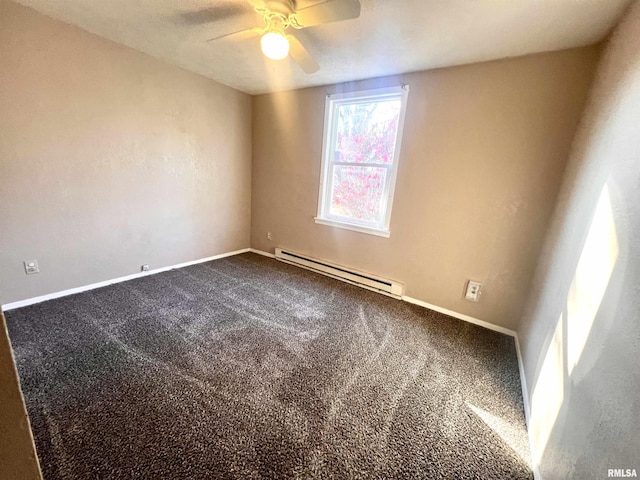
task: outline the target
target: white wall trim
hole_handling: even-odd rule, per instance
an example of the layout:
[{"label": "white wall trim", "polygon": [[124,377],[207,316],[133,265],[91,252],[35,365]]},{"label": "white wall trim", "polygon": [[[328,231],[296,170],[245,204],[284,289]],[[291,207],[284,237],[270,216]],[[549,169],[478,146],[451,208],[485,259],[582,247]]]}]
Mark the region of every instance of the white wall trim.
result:
[{"label": "white wall trim", "polygon": [[315,224],[319,224],[353,231],[382,237],[386,238],[390,238],[390,231],[387,229],[380,229],[372,227],[363,226],[351,223],[343,222],[338,221],[325,218],[314,217]]},{"label": "white wall trim", "polygon": [[463,314],[453,311],[407,296],[403,296],[402,300],[419,306],[445,314],[470,323],[514,337],[516,337],[516,332],[510,329],[497,325]]},{"label": "white wall trim", "polygon": [[535,454],[535,446],[531,426],[531,411],[524,367],[520,346],[519,338],[516,333],[515,341],[521,384],[524,408],[525,418],[528,436],[531,460],[531,465],[535,480],[542,480],[539,470],[533,459],[538,457]]},{"label": "white wall trim", "polygon": [[[463,314],[453,311],[407,296],[402,295],[401,300],[432,310],[445,314],[458,319],[484,327],[510,336],[516,338],[516,349],[518,356],[518,361],[522,380],[524,379],[523,374],[522,361],[520,357],[520,353],[519,346],[517,342],[517,333],[513,330]],[[249,248],[251,252],[271,258],[276,258],[274,254],[253,248]],[[523,383],[525,389],[527,385]],[[383,294],[385,292],[378,292]],[[301,266],[296,264],[296,266]]]},{"label": "white wall trim", "polygon": [[276,258],[274,254],[260,250],[252,248],[250,248],[249,251],[253,253],[257,254],[271,258]]},{"label": "white wall trim", "polygon": [[208,257],[173,265],[120,277],[100,282],[48,294],[1,305],[2,310],[6,311],[70,295],[126,281],[175,269],[236,255],[249,252],[251,248],[246,248],[239,250],[220,254]]}]

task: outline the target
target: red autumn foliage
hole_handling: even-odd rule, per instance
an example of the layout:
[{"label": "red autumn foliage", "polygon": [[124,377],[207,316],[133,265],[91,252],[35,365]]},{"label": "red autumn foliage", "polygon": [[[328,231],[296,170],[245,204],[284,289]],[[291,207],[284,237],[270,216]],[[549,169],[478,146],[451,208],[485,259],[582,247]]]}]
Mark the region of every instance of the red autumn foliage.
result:
[{"label": "red autumn foliage", "polygon": [[[331,206],[331,214],[371,223],[381,223],[383,214],[383,198],[388,170],[393,162],[400,107],[400,100],[359,104],[341,105],[338,109],[338,132],[336,144],[336,157],[333,173],[333,188]],[[340,163],[359,164],[363,165],[340,165]]]}]

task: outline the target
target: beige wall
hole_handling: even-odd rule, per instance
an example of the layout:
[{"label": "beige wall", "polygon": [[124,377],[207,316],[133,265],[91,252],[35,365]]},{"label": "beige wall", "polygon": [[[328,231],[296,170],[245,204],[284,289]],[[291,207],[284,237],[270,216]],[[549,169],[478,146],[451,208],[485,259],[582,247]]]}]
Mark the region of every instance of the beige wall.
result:
[{"label": "beige wall", "polygon": [[597,74],[592,93],[573,147],[558,203],[519,333],[531,406],[530,430],[535,442],[535,461],[543,479],[584,479],[607,478],[609,469],[634,469],[640,474],[640,249],[640,3],[636,2],[632,11],[610,41]]},{"label": "beige wall", "polygon": [[36,480],[41,478],[39,467],[31,433],[29,422],[21,392],[4,318],[0,310],[0,479]]},{"label": "beige wall", "polygon": [[[252,247],[272,253],[277,245],[407,283],[405,295],[513,329],[517,326],[545,231],[554,204],[571,143],[599,55],[597,46],[513,59],[417,73],[351,84],[316,88],[253,97],[253,132]],[[315,224],[322,145],[324,101],[326,93],[399,84],[408,82],[410,90],[389,239]],[[462,299],[467,278],[485,283],[481,301],[475,305]],[[272,231],[273,241],[266,240],[266,231]]]},{"label": "beige wall", "polygon": [[[39,14],[30,9],[0,0],[0,226],[0,304],[136,273],[145,262],[156,268],[248,247],[250,232],[251,146],[251,97]],[[38,259],[42,273],[26,277],[22,260]]]}]

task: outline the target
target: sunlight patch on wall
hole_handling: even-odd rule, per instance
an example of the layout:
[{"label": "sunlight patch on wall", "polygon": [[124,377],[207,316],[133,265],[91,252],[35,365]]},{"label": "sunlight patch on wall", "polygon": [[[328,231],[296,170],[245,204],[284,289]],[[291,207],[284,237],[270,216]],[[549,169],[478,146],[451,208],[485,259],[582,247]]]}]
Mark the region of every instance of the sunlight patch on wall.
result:
[{"label": "sunlight patch on wall", "polygon": [[534,452],[534,468],[539,464],[556,421],[564,399],[565,374],[563,356],[563,315],[561,314],[557,322],[556,327],[532,395],[532,417],[531,428],[536,452]]},{"label": "sunlight patch on wall", "polygon": [[619,255],[619,243],[608,186],[605,184],[602,190],[591,221],[584,246],[581,252],[566,300],[566,313],[560,315],[550,344],[546,353],[538,379],[534,388],[532,399],[532,417],[531,428],[536,452],[533,453],[535,466],[539,465],[562,406],[565,393],[565,386],[581,358],[602,301],[604,297]]},{"label": "sunlight patch on wall", "polygon": [[572,282],[567,300],[567,328],[568,370],[570,375],[579,361],[606,290],[619,254],[619,245],[608,188],[605,184],[601,193],[581,256]]}]

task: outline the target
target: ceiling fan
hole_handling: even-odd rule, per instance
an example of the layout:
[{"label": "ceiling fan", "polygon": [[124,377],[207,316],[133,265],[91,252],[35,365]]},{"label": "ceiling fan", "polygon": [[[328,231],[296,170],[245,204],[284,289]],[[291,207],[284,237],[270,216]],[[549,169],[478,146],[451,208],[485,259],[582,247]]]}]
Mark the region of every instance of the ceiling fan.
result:
[{"label": "ceiling fan", "polygon": [[293,60],[297,62],[305,73],[311,74],[318,70],[319,66],[296,37],[287,33],[287,28],[302,29],[326,23],[355,18],[359,17],[361,8],[359,0],[325,0],[308,7],[297,9],[297,0],[247,0],[254,10],[263,17],[265,26],[240,31],[212,38],[206,41],[212,41],[224,38],[240,40],[261,36],[261,48],[266,57],[276,60],[285,59],[289,54]]}]

